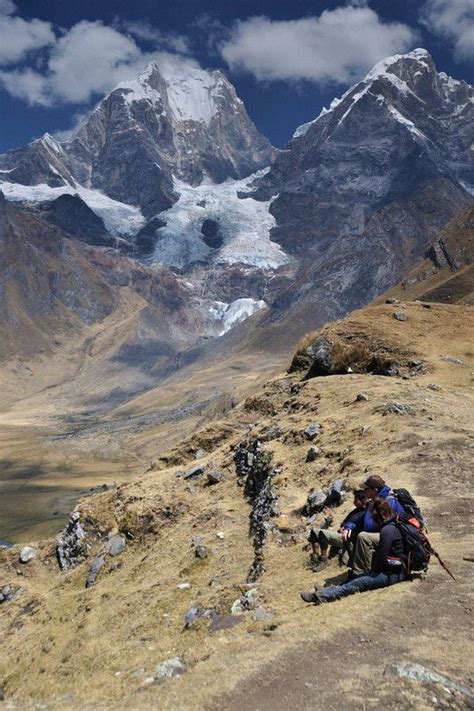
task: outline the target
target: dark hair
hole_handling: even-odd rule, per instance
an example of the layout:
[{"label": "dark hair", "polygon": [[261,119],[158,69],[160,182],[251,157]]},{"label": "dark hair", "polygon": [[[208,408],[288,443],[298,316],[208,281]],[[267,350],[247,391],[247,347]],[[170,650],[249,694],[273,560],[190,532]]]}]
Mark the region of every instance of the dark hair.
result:
[{"label": "dark hair", "polygon": [[391,517],[395,513],[387,500],[380,498],[376,498],[373,503],[372,512],[373,516],[378,522],[382,523],[386,519]]},{"label": "dark hair", "polygon": [[354,499],[358,501],[363,501],[363,502],[367,501],[368,498],[366,493],[364,489],[359,489],[354,491]]},{"label": "dark hair", "polygon": [[378,491],[385,485],[385,481],[381,477],[377,475],[370,475],[364,482],[365,488],[370,488],[374,489]]}]

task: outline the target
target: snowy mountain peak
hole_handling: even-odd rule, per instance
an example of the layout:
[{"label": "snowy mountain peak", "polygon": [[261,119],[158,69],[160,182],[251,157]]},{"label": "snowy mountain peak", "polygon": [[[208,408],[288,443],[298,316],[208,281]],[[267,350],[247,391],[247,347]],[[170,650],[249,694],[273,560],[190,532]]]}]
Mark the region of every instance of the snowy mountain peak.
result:
[{"label": "snowy mountain peak", "polygon": [[405,74],[413,74],[413,63],[418,64],[414,71],[435,71],[435,66],[432,58],[428,51],[422,48],[418,48],[408,53],[393,55],[377,63],[366,76],[364,81],[367,82],[389,74],[395,74],[401,78]]},{"label": "snowy mountain peak", "polygon": [[328,121],[335,117],[338,126],[348,117],[352,110],[363,98],[375,100],[379,106],[385,106],[393,118],[401,117],[397,105],[401,101],[406,101],[426,107],[430,105],[435,112],[459,113],[473,99],[473,88],[465,82],[456,80],[442,72],[438,73],[432,57],[426,49],[418,48],[408,53],[391,56],[376,64],[359,83],[351,87],[339,98],[334,99],[328,108],[324,108],[315,119],[298,127],[292,137],[298,139],[325,116]]}]

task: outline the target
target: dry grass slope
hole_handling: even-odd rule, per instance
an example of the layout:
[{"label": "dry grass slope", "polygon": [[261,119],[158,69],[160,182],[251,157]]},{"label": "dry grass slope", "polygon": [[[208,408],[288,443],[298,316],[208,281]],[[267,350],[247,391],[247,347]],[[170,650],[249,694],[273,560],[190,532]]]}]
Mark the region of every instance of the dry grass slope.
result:
[{"label": "dry grass slope", "polygon": [[[53,540],[39,542],[39,557],[19,569],[15,552],[1,552],[1,583],[19,585],[25,590],[18,600],[2,605],[0,682],[5,688],[6,708],[110,709],[204,709],[371,708],[416,709],[435,708],[436,690],[382,676],[385,665],[398,658],[421,662],[468,685],[474,670],[466,653],[473,596],[468,581],[473,565],[462,558],[472,554],[473,537],[468,522],[473,499],[469,488],[472,458],[472,386],[474,321],[469,307],[405,303],[406,322],[393,320],[393,305],[371,306],[323,329],[327,339],[349,340],[356,332],[369,349],[408,354],[424,362],[423,373],[404,379],[358,373],[302,380],[302,372],[278,375],[227,414],[225,420],[212,422],[168,453],[156,452],[158,463],[138,480],[80,502],[79,508],[97,537],[88,562],[66,574],[58,573]],[[309,490],[341,476],[357,481],[368,472],[383,474],[391,484],[410,488],[427,513],[434,542],[457,576],[455,583],[434,563],[427,580],[349,598],[319,609],[302,604],[298,590],[340,575],[336,566],[315,576],[304,569],[307,528],[300,512]],[[274,529],[268,536],[259,595],[273,617],[258,623],[248,612],[236,627],[211,633],[206,620],[184,631],[184,614],[193,603],[228,614],[251,565],[253,553],[248,534],[249,506],[237,484],[231,448],[248,435],[263,436],[277,424],[282,434],[264,444],[283,471],[276,480],[279,510],[286,518],[284,530]],[[109,558],[93,589],[83,588],[89,563],[102,546],[100,535],[126,529],[135,534],[120,559]],[[188,481],[176,477],[177,470],[191,468],[196,448],[205,450],[199,462],[224,473],[221,483],[208,487],[204,478]],[[157,662],[180,655],[189,671],[160,685],[148,683]],[[322,424],[321,456],[306,464],[305,426],[316,421]],[[383,416],[380,410],[391,399],[410,406],[415,414]],[[203,561],[194,556],[193,537],[201,538],[211,551]],[[449,708],[462,708],[462,701],[454,696],[446,701]],[[369,395],[366,402],[354,402],[361,390]],[[178,590],[181,582],[190,582],[190,589]],[[447,355],[462,361],[444,360]],[[345,512],[337,509],[336,520]]]}]

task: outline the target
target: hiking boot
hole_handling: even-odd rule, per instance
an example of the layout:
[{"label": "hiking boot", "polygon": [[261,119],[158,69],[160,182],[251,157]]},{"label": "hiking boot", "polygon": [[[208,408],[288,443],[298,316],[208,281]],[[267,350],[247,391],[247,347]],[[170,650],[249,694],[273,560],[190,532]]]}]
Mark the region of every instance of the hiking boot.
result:
[{"label": "hiking boot", "polygon": [[316,595],[316,591],[304,591],[306,592],[301,592],[300,595],[304,602],[311,603],[317,604],[319,602]]},{"label": "hiking boot", "polygon": [[318,572],[324,569],[330,565],[330,560],[325,556],[320,556],[319,559],[311,568],[313,572]]}]

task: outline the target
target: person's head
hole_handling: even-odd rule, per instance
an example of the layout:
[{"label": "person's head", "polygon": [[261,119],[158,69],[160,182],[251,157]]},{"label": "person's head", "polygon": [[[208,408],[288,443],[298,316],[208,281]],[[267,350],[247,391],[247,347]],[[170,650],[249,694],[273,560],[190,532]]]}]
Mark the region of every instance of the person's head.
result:
[{"label": "person's head", "polygon": [[363,482],[362,487],[369,499],[373,500],[377,496],[379,491],[385,486],[385,482],[380,476],[376,475],[371,475]]},{"label": "person's head", "polygon": [[389,503],[384,499],[376,498],[373,504],[372,513],[374,519],[377,523],[382,524],[386,521],[390,519],[394,516],[394,512]]},{"label": "person's head", "polygon": [[369,500],[366,493],[362,488],[358,490],[354,491],[354,506],[359,509],[364,509],[367,505]]}]

